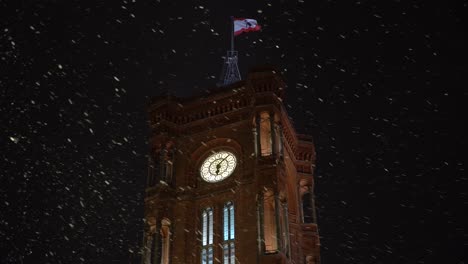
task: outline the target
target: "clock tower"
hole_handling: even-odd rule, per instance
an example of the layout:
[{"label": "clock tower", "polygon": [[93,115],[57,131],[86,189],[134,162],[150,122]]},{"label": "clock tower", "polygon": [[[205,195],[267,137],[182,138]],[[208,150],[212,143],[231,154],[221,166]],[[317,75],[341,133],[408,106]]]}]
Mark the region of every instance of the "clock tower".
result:
[{"label": "clock tower", "polygon": [[297,134],[283,105],[285,85],[280,74],[273,67],[259,67],[250,71],[246,79],[215,89],[204,95],[187,98],[164,96],[154,98],[148,107],[151,133],[147,184],[145,202],[145,225],[142,264],[251,264],[291,263],[300,264],[320,263],[318,230],[314,204],[314,177],[315,151],[311,136]]}]

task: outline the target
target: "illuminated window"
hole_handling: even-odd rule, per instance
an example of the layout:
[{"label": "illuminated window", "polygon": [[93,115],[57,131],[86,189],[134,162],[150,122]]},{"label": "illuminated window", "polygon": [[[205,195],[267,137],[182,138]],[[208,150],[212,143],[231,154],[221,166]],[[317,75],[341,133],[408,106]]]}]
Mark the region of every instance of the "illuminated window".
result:
[{"label": "illuminated window", "polygon": [[279,125],[275,125],[275,142],[276,152],[279,156],[283,156],[283,152],[282,131],[280,126]]},{"label": "illuminated window", "polygon": [[259,155],[258,138],[258,131],[256,127],[255,126],[252,130],[252,132],[254,140],[254,150],[255,156],[258,156]]},{"label": "illuminated window", "polygon": [[202,215],[202,242],[201,259],[201,263],[204,264],[213,264],[214,255],[213,252],[213,212],[212,208],[207,208],[203,210]]},{"label": "illuminated window", "polygon": [[260,121],[259,125],[260,129],[260,140],[261,156],[268,156],[272,154],[272,131],[270,115],[268,112],[261,112],[259,118],[260,116]]},{"label": "illuminated window", "polygon": [[269,190],[264,193],[263,202],[263,231],[265,247],[265,253],[270,253],[277,252],[278,248],[277,226],[275,197],[273,191]]},{"label": "illuminated window", "polygon": [[223,224],[224,222],[223,229],[223,264],[235,264],[235,246],[234,241],[235,237],[234,220],[234,205],[231,201],[225,204],[223,211]]}]

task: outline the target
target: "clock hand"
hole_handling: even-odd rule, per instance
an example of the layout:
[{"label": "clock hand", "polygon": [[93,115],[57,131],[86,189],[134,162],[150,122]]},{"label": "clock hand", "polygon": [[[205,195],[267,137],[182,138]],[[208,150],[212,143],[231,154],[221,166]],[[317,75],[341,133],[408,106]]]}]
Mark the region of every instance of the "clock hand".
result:
[{"label": "clock hand", "polygon": [[228,155],[220,161],[216,166],[216,174],[218,175],[220,167],[221,169],[221,164],[224,160],[228,159],[226,158],[230,156]]}]

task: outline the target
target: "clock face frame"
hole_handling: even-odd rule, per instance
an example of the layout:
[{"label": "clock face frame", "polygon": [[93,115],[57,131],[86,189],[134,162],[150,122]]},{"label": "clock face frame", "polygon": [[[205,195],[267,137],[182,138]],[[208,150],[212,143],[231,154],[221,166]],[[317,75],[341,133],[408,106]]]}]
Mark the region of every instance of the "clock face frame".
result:
[{"label": "clock face frame", "polygon": [[203,162],[200,168],[200,174],[202,179],[206,182],[212,183],[219,182],[225,179],[230,176],[233,172],[237,164],[237,159],[233,153],[225,150],[221,150],[215,152],[206,158]]}]

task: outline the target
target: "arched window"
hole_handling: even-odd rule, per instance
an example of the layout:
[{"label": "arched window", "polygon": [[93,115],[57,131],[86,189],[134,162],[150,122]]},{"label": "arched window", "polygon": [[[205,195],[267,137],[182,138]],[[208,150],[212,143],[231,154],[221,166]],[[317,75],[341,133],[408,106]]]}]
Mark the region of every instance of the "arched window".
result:
[{"label": "arched window", "polygon": [[213,209],[211,208],[207,208],[202,211],[202,236],[201,263],[204,264],[213,264],[214,254],[213,249],[214,251],[213,232]]},{"label": "arched window", "polygon": [[281,126],[275,123],[275,116],[274,112],[262,111],[256,115],[255,120],[255,126],[253,130],[255,147],[255,152],[257,156],[266,156],[277,155],[282,156],[283,154],[282,131]]},{"label": "arched window", "polygon": [[235,236],[235,231],[234,226],[235,228],[234,204],[231,202],[229,202],[224,205],[223,212],[223,264],[235,264],[235,246],[234,242]]},{"label": "arched window", "polygon": [[302,199],[302,205],[303,219],[303,223],[314,223],[314,210],[312,198],[312,193],[310,192],[306,192],[308,193],[303,194]]}]

